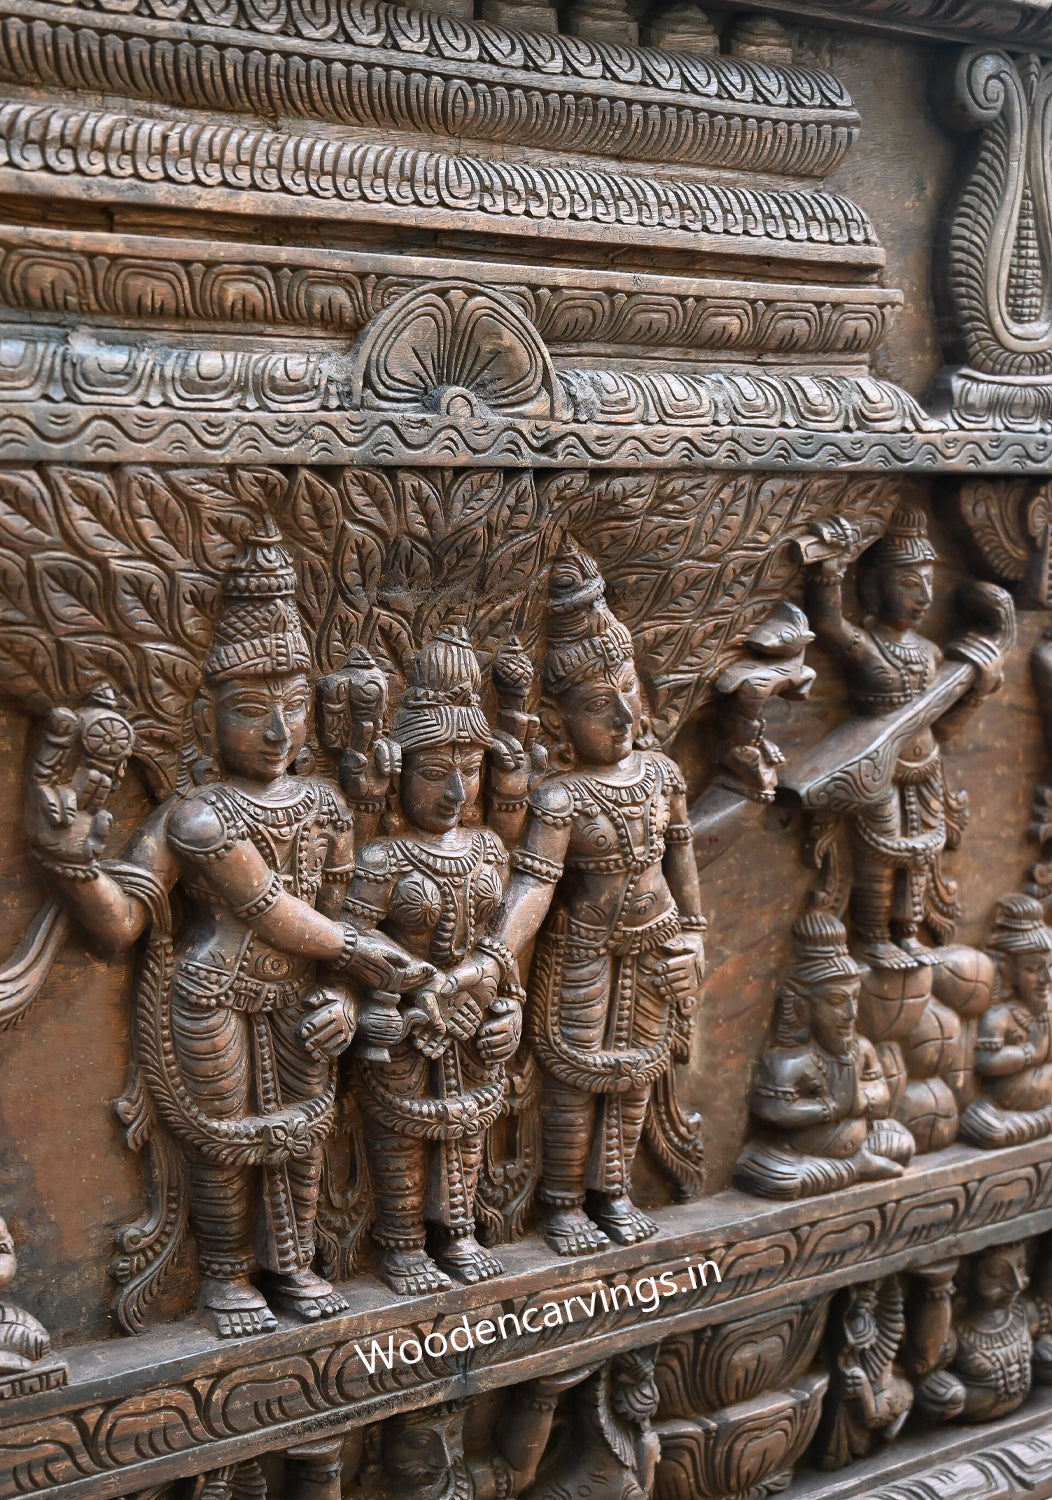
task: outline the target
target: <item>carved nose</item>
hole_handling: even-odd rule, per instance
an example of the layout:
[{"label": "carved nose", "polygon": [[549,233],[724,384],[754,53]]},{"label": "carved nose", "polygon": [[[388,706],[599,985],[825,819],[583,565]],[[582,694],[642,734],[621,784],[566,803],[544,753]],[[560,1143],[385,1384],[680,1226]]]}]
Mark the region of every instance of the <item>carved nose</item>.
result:
[{"label": "carved nose", "polygon": [[450,798],[458,804],[462,804],[466,799],[466,788],[460,772],[455,770],[447,783],[447,792]]},{"label": "carved nose", "polygon": [[631,706],[627,699],[623,695],[619,694],[617,698],[615,713],[616,721],[623,726],[626,727],[632,723],[633,715]]},{"label": "carved nose", "polygon": [[275,707],[270,716],[264,734],[264,738],[268,743],[277,744],[286,742],[289,738],[288,728],[281,707]]}]

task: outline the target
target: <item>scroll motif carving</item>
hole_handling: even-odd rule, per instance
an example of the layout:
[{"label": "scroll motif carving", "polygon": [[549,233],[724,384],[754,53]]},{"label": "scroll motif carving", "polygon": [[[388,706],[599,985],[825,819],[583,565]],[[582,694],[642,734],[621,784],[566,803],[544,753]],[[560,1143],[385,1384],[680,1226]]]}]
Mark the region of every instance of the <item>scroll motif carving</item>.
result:
[{"label": "scroll motif carving", "polygon": [[1052,418],[1052,213],[1050,208],[1049,131],[1052,72],[1037,56],[1013,58],[1002,52],[973,49],[961,55],[953,82],[959,122],[981,130],[975,158],[949,228],[946,276],[960,354],[967,366],[943,376],[944,396],[956,424],[1027,430],[1047,429]]},{"label": "scroll motif carving", "polygon": [[962,517],[984,567],[1001,583],[1013,588],[1021,606],[1047,608],[1052,600],[1052,516],[1047,485],[1040,481],[998,478],[968,480],[960,486],[959,505]]},{"label": "scroll motif carving", "polygon": [[469,284],[436,285],[406,293],[368,326],[360,347],[353,385],[361,391],[361,403],[395,408],[413,405],[444,414],[478,415],[479,408],[526,417],[558,419],[563,402],[550,356],[535,331],[512,301]]}]

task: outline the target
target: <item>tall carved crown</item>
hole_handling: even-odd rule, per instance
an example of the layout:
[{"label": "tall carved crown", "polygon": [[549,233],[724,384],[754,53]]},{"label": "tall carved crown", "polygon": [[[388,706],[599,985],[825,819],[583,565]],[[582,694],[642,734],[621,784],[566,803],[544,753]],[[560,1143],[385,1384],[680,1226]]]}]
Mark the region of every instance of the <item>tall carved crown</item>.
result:
[{"label": "tall carved crown", "polygon": [[407,685],[391,733],[405,751],[459,743],[486,748],[492,744],[492,735],[481,705],[481,675],[479,663],[466,632],[459,626],[438,631],[415,655],[407,673]]},{"label": "tall carved crown", "polygon": [[829,912],[814,909],[803,914],[792,924],[793,956],[790,968],[780,988],[775,1012],[774,1045],[790,1045],[802,1039],[806,1032],[801,1013],[801,1006],[812,986],[832,978],[857,976],[862,972],[848,951],[846,930],[841,922]]},{"label": "tall carved crown", "polygon": [[1021,894],[1013,894],[1000,899],[996,910],[993,930],[988,941],[988,948],[1001,953],[1052,953],[1052,932],[1046,924],[1041,904],[1034,898]]},{"label": "tall carved crown", "polygon": [[297,577],[274,522],[267,518],[258,530],[249,534],[223,581],[221,610],[215,624],[212,643],[203,666],[204,680],[214,683],[234,676],[249,675],[258,676],[308,670],[312,662],[296,603]]},{"label": "tall carved crown", "polygon": [[904,501],[897,505],[884,534],[871,550],[872,560],[885,568],[902,564],[932,562],[936,560],[937,555],[928,537],[926,516],[921,508]]},{"label": "tall carved crown", "polygon": [[542,675],[545,687],[555,694],[572,686],[598,667],[613,667],[633,659],[631,632],[611,613],[605,601],[605,585],[594,559],[579,549],[574,539],[565,533],[551,567],[548,590],[548,640]]}]

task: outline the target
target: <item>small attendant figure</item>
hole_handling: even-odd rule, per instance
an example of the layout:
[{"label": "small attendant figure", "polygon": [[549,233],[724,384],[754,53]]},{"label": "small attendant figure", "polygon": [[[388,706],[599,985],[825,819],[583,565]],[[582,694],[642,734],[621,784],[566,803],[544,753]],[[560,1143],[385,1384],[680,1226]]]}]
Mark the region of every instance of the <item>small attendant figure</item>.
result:
[{"label": "small attendant figure", "polygon": [[973,1067],[982,1084],[983,1094],[965,1110],[959,1132],[966,1141],[987,1148],[1023,1144],[1047,1136],[1052,1130],[1052,932],[1045,924],[1041,904],[1027,895],[1011,895],[999,902],[993,930],[987,945],[997,964],[994,1003],[979,1021]]},{"label": "small attendant figure", "polygon": [[855,1030],[861,971],[849,954],[844,926],[827,912],[812,911],[797,919],[793,926],[794,958],[778,997],[773,1044],[764,1055],[750,1093],[750,1111],[763,1133],[738,1155],[734,1180],[749,1191],[776,1198],[796,1198],[834,1190],[861,1181],[899,1176],[914,1152],[914,1141],[908,1129],[889,1117],[889,1087],[873,1045]]}]

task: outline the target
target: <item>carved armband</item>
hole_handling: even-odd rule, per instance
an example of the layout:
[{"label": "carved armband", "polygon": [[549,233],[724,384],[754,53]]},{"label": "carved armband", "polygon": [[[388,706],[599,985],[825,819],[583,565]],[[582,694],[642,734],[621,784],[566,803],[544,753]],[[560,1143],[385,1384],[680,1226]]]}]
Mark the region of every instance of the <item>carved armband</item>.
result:
[{"label": "carved armband", "polygon": [[276,872],[272,872],[263,889],[247,902],[232,908],[233,914],[243,920],[249,921],[263,915],[274,907],[284,891],[284,886],[280,876]]},{"label": "carved armband", "polygon": [[563,872],[561,864],[526,850],[515,850],[511,856],[511,869],[533,876],[546,883],[557,884]]},{"label": "carved armband", "polygon": [[679,923],[681,930],[688,932],[694,932],[703,933],[707,932],[707,920],[702,914],[680,914]]},{"label": "carved armband", "polygon": [[667,844],[681,844],[688,845],[693,842],[693,832],[687,824],[670,824],[665,831],[664,837]]}]

